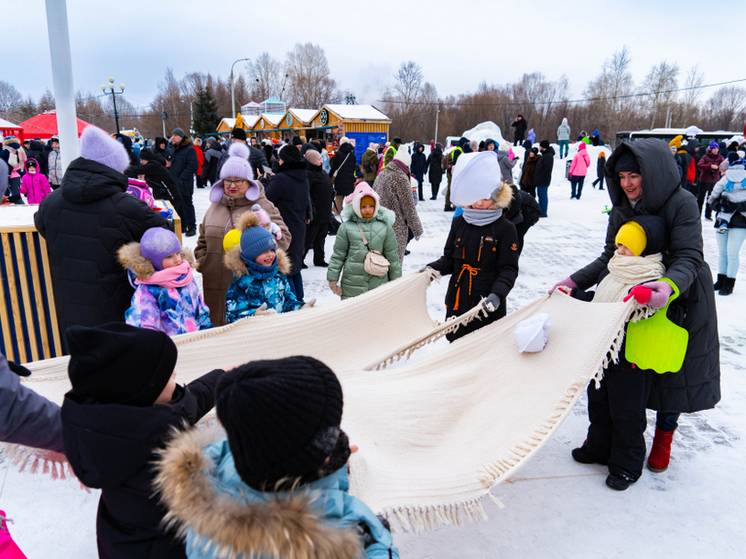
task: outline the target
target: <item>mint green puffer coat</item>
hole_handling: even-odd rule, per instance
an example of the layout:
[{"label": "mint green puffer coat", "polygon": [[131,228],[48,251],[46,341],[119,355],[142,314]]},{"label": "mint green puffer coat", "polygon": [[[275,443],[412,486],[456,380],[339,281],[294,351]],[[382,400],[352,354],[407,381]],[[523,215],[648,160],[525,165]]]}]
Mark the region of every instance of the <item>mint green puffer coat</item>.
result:
[{"label": "mint green puffer coat", "polygon": [[[337,233],[333,252],[327,272],[327,281],[338,282],[341,274],[341,287],[343,299],[359,295],[390,281],[401,277],[402,273],[396,237],[392,226],[395,220],[395,214],[390,210],[379,206],[374,218],[366,221],[362,219],[354,212],[351,204],[346,204],[342,212],[343,221]],[[364,271],[364,261],[368,250],[363,243],[360,228],[362,228],[371,250],[379,251],[391,264],[388,275],[381,277],[372,276]]]}]

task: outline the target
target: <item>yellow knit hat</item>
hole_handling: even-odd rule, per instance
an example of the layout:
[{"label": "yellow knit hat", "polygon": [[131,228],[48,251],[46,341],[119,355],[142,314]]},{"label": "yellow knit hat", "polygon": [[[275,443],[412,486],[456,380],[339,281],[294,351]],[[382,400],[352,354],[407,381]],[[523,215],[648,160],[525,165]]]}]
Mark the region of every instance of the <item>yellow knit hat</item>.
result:
[{"label": "yellow knit hat", "polygon": [[647,237],[644,228],[638,223],[634,221],[628,221],[621,226],[618,231],[615,238],[615,244],[625,246],[636,256],[640,256],[645,250],[647,243]]},{"label": "yellow knit hat", "polygon": [[226,233],[223,240],[223,248],[226,253],[231,249],[236,246],[240,245],[241,236],[241,232],[237,229],[232,229]]},{"label": "yellow knit hat", "polygon": [[678,135],[671,140],[670,139],[669,146],[671,147],[680,148],[682,145],[683,141],[683,137],[682,135]]}]

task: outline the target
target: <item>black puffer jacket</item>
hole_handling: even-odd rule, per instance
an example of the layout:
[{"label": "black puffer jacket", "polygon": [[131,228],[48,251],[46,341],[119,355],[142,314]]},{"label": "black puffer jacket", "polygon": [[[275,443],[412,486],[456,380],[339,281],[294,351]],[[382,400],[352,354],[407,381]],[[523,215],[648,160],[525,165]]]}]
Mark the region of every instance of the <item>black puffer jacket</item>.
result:
[{"label": "black puffer jacket", "polygon": [[174,149],[170,172],[183,192],[191,193],[194,183],[195,174],[198,168],[198,161],[191,139],[185,137],[180,144],[174,147]]},{"label": "black puffer jacket", "polygon": [[357,164],[354,149],[351,143],[345,143],[340,146],[331,162],[330,172],[330,176],[334,177],[334,173],[338,172],[333,180],[334,188],[336,195],[346,196],[352,193],[354,189],[354,175]]},{"label": "black puffer jacket", "polygon": [[147,184],[151,188],[154,198],[162,200],[168,200],[174,207],[179,216],[183,218],[184,214],[184,202],[181,192],[169,171],[165,167],[160,161],[155,159],[150,161],[142,167]]},{"label": "black puffer jacket", "polygon": [[216,370],[202,376],[185,387],[178,386],[170,404],[141,407],[76,401],[68,392],[63,403],[61,413],[65,453],[77,477],[87,486],[102,489],[97,515],[96,531],[99,556],[108,559],[168,559],[185,557],[184,545],[174,533],[161,529],[161,522],[166,512],[155,493],[153,463],[156,457],[156,451],[164,447],[173,430],[186,423],[193,425],[214,406],[215,387],[223,371]]},{"label": "black puffer jacket", "polygon": [[424,175],[427,170],[427,159],[424,153],[424,146],[421,144],[416,144],[414,153],[412,153],[410,170],[413,176],[419,180],[423,180]]},{"label": "black puffer jacket", "polygon": [[[720,399],[719,345],[712,276],[708,264],[704,261],[701,223],[696,199],[687,191],[681,188],[679,169],[666,143],[657,139],[643,139],[620,145],[609,158],[606,168],[609,195],[613,206],[609,219],[605,249],[597,259],[571,276],[582,290],[596,284],[608,273],[607,265],[615,250],[614,238],[619,227],[633,215],[647,214],[661,216],[666,223],[667,245],[663,253],[666,270],[665,277],[670,278],[679,288],[681,295],[669,306],[668,317],[689,332],[689,344],[681,372],[653,376],[653,387],[649,403],[651,409],[669,412],[693,412],[712,408]],[[638,161],[643,179],[643,193],[641,201],[633,208],[622,190],[614,169],[615,161],[625,151],[631,152]]]},{"label": "black puffer jacket", "polygon": [[543,151],[534,168],[533,179],[534,186],[548,186],[551,184],[552,172],[555,152],[551,146]]},{"label": "black puffer jacket", "polygon": [[310,195],[305,163],[301,162],[285,162],[279,169],[278,174],[272,176],[266,189],[266,196],[278,209],[291,234],[291,242],[287,252],[291,262],[291,275],[300,271],[305,249],[306,220],[310,218]]},{"label": "black puffer jacket", "polygon": [[168,227],[166,220],[148,208],[146,204],[126,193],[127,181],[126,176],[92,160],[78,158],[71,163],[63,178],[61,186],[44,199],[35,216],[36,228],[46,240],[57,312],[61,330],[71,325],[92,326],[112,321],[123,321],[133,293],[125,271],[118,262],[116,252],[124,244],[139,240],[146,229],[153,227]]},{"label": "black puffer jacket", "polygon": [[332,202],[334,194],[330,178],[323,170],[321,166],[315,166],[307,163],[307,175],[310,191],[310,196],[313,212],[313,221],[316,223],[329,223],[331,220],[331,212]]},{"label": "black puffer jacket", "polygon": [[429,181],[433,186],[438,185],[442,182],[443,172],[444,171],[441,165],[443,156],[442,150],[436,147],[427,158],[428,177]]}]

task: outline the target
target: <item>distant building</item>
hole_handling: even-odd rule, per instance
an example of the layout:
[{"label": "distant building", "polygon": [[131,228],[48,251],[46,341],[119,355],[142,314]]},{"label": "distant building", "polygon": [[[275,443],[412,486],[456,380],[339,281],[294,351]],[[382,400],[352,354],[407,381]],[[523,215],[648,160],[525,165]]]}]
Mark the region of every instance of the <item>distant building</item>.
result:
[{"label": "distant building", "polygon": [[271,97],[266,99],[261,103],[262,107],[261,113],[270,114],[280,114],[284,115],[286,113],[287,109],[286,103],[277,97]]},{"label": "distant building", "polygon": [[262,104],[252,101],[241,106],[240,111],[244,116],[259,116],[263,112],[264,112]]}]

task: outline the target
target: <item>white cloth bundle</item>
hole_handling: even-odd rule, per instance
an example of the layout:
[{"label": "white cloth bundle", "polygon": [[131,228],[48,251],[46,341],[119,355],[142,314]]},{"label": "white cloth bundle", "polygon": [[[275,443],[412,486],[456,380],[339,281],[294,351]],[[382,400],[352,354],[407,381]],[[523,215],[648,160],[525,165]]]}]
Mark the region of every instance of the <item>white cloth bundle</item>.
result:
[{"label": "white cloth bundle", "polygon": [[551,323],[550,316],[546,313],[538,313],[532,317],[523,321],[517,325],[514,331],[514,335],[519,352],[526,352],[530,353],[542,351],[548,342]]}]

